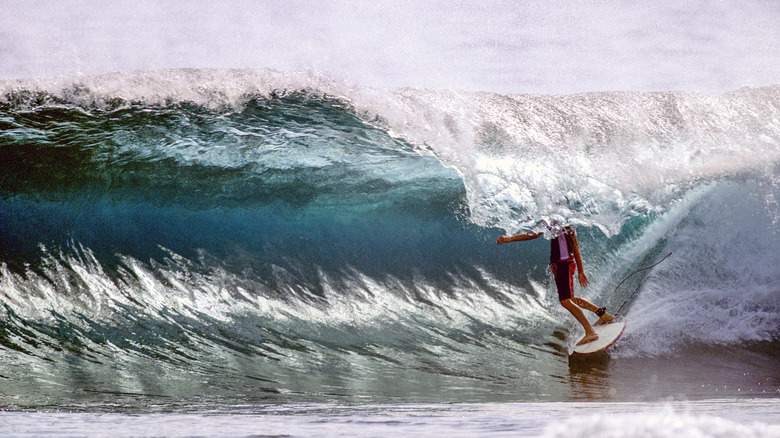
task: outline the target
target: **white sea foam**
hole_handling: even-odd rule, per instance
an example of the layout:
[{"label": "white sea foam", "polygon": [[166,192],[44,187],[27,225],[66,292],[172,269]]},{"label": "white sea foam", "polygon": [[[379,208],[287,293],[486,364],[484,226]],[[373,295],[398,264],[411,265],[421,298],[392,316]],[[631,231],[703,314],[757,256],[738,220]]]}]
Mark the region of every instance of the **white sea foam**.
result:
[{"label": "white sea foam", "polygon": [[366,90],[351,96],[358,109],[379,114],[391,131],[435,154],[445,165],[458,171],[466,187],[472,221],[481,226],[493,226],[513,231],[538,225],[540,219],[562,217],[571,222],[598,227],[608,235],[617,233],[624,220],[634,215],[664,210],[698,181],[744,174],[771,175],[773,163],[780,159],[780,86],[741,90],[717,97],[686,93],[598,93],[564,96],[508,95],[448,91],[404,90]]},{"label": "white sea foam", "polygon": [[546,438],[568,437],[583,438],[594,436],[652,438],[720,438],[740,436],[771,438],[780,434],[775,401],[746,400],[745,401],[705,402],[669,405],[610,403],[432,404],[412,404],[345,406],[311,404],[245,407],[250,411],[237,415],[226,412],[203,414],[149,414],[137,415],[74,413],[0,413],[0,432],[9,437],[46,436],[71,437],[100,437],[108,433],[117,437],[167,436],[172,437],[208,437],[291,436],[297,437],[320,436],[362,437],[367,436],[382,436],[427,437],[435,434],[453,437],[522,436]]},{"label": "white sea foam", "polygon": [[664,249],[674,253],[671,259],[654,269],[631,310],[632,324],[626,335],[623,352],[631,351],[646,354],[668,354],[670,350],[693,343],[729,345],[753,341],[771,341],[780,336],[780,308],[777,303],[780,280],[774,261],[780,241],[777,206],[767,206],[766,199],[775,189],[770,185],[762,185],[760,181],[747,181],[740,183],[717,183],[697,203],[679,206],[685,214],[672,213],[668,221],[664,218],[656,225],[668,227]]}]

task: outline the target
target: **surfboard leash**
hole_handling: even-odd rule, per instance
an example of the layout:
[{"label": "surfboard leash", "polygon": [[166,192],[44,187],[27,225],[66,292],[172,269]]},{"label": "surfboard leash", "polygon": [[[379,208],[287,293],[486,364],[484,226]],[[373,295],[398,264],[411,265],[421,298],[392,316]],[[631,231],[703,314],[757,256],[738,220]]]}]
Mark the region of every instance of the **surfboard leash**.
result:
[{"label": "surfboard leash", "polygon": [[[637,270],[631,273],[618,284],[612,294],[614,294],[623,283],[631,277],[637,273],[651,269],[658,265],[672,255],[672,252],[670,252],[659,261],[651,265]],[[627,303],[639,290],[644,282],[644,279],[637,288],[624,302],[620,307],[616,313],[616,314],[620,314],[623,308]]]}]

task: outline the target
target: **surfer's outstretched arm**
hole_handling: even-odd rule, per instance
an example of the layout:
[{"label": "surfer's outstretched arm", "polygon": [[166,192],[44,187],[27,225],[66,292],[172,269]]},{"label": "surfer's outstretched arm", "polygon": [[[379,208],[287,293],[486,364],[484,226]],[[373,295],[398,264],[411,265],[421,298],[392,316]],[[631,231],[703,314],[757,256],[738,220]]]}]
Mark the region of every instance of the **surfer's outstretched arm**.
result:
[{"label": "surfer's outstretched arm", "polygon": [[539,237],[544,233],[525,233],[512,236],[507,236],[503,235],[498,237],[497,244],[500,245],[504,243],[532,240]]}]

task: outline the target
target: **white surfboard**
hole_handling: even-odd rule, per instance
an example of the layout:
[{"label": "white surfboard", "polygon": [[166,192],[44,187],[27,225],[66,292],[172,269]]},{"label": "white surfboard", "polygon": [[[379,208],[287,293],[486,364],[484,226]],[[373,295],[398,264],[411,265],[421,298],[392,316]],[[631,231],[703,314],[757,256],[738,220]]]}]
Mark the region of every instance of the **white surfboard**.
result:
[{"label": "white surfboard", "polygon": [[607,348],[619,339],[625,329],[626,323],[625,318],[619,315],[615,315],[613,321],[607,324],[593,325],[594,330],[598,335],[600,339],[581,345],[575,346],[574,350],[574,354],[589,354],[601,351]]}]

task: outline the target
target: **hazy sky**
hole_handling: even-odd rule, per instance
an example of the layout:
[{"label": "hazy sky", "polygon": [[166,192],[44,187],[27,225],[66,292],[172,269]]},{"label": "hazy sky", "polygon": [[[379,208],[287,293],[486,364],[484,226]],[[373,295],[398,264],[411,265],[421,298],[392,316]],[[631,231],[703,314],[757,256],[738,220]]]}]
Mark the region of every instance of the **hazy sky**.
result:
[{"label": "hazy sky", "polygon": [[604,1],[582,2],[544,1],[219,1],[0,1],[0,78],[13,78],[104,73],[122,71],[186,67],[310,69],[365,85],[479,89],[509,92],[562,92],[608,90],[662,90],[677,89],[712,92],[726,91],[745,85],[780,83],[780,1]]}]

